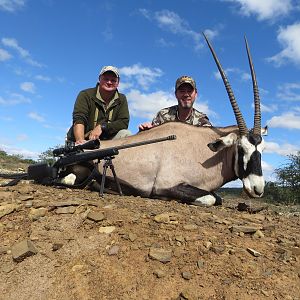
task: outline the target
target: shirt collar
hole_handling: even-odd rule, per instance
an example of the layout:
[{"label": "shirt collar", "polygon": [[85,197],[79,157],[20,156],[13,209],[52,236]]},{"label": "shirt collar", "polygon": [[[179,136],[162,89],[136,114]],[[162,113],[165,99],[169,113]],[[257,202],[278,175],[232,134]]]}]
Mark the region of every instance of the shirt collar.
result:
[{"label": "shirt collar", "polygon": [[[195,109],[193,107],[191,111],[191,112],[187,119],[185,120],[184,121],[184,122],[188,122],[189,123],[193,121],[193,118]],[[179,121],[183,121],[179,119],[179,115],[178,106],[177,104],[176,111],[176,119]]]}]

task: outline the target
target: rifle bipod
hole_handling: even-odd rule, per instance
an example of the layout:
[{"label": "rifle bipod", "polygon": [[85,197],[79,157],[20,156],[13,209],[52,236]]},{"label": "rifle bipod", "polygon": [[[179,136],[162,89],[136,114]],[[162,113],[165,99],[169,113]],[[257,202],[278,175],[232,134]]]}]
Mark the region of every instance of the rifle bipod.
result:
[{"label": "rifle bipod", "polygon": [[[99,194],[102,198],[104,194],[104,188],[106,177],[106,173],[109,166],[111,170],[119,193],[119,195],[123,195],[119,181],[116,174],[112,160],[115,156],[105,156],[104,158],[98,159],[97,158],[97,162],[94,162],[94,167],[90,175],[82,182],[77,184],[71,185],[66,184],[59,181],[52,181],[53,185],[60,186],[62,186],[72,188],[77,188],[81,189],[86,187],[87,186],[91,185],[92,181],[96,181],[100,186]],[[103,161],[103,168],[102,175],[99,171],[99,164],[102,159]]]},{"label": "rifle bipod", "polygon": [[106,177],[107,168],[109,167],[111,170],[114,177],[115,182],[117,186],[118,191],[120,195],[123,195],[120,184],[113,165],[112,160],[115,157],[113,156],[106,156],[108,157],[104,157],[103,170],[102,174],[100,190],[99,194],[102,198],[104,193],[104,188]]}]

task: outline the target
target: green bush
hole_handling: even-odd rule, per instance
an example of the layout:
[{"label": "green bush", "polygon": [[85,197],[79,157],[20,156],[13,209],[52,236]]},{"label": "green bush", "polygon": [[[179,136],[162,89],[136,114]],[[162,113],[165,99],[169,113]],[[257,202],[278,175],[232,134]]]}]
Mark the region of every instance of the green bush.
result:
[{"label": "green bush", "polygon": [[298,192],[293,189],[289,187],[281,187],[279,183],[269,182],[268,182],[265,187],[264,196],[265,200],[276,203],[280,203],[285,205],[289,205],[300,204],[300,200],[299,191]]},{"label": "green bush", "polygon": [[1,150],[0,151],[0,158],[3,158],[7,157],[7,153],[5,151]]}]

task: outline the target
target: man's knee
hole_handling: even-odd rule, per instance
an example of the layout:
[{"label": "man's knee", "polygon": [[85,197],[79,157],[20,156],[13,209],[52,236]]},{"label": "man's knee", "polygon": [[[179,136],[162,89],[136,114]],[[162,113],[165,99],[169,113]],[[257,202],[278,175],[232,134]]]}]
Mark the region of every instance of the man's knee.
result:
[{"label": "man's knee", "polygon": [[71,174],[75,175],[75,179],[73,183],[74,184],[79,184],[83,182],[84,180],[88,178],[88,177],[91,173],[93,169],[93,164],[90,162],[84,162],[82,163],[68,166],[65,171],[60,174],[62,178],[63,177],[64,177],[70,174]]},{"label": "man's knee", "polygon": [[133,135],[132,134],[128,129],[123,129],[119,131],[112,139],[118,139],[123,138],[129,136]]}]

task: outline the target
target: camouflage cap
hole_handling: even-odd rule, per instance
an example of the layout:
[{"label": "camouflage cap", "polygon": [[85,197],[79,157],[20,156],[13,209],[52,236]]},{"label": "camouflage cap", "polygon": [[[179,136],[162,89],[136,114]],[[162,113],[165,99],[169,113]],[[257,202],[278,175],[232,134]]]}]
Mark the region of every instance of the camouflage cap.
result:
[{"label": "camouflage cap", "polygon": [[119,77],[119,71],[116,67],[112,66],[104,66],[101,70],[99,76],[101,76],[103,74],[107,72],[113,72],[119,79],[120,75]]},{"label": "camouflage cap", "polygon": [[190,84],[195,90],[196,88],[196,83],[194,79],[192,77],[188,76],[184,75],[186,76],[183,76],[179,77],[176,81],[175,88],[175,92],[182,84],[186,83]]}]

